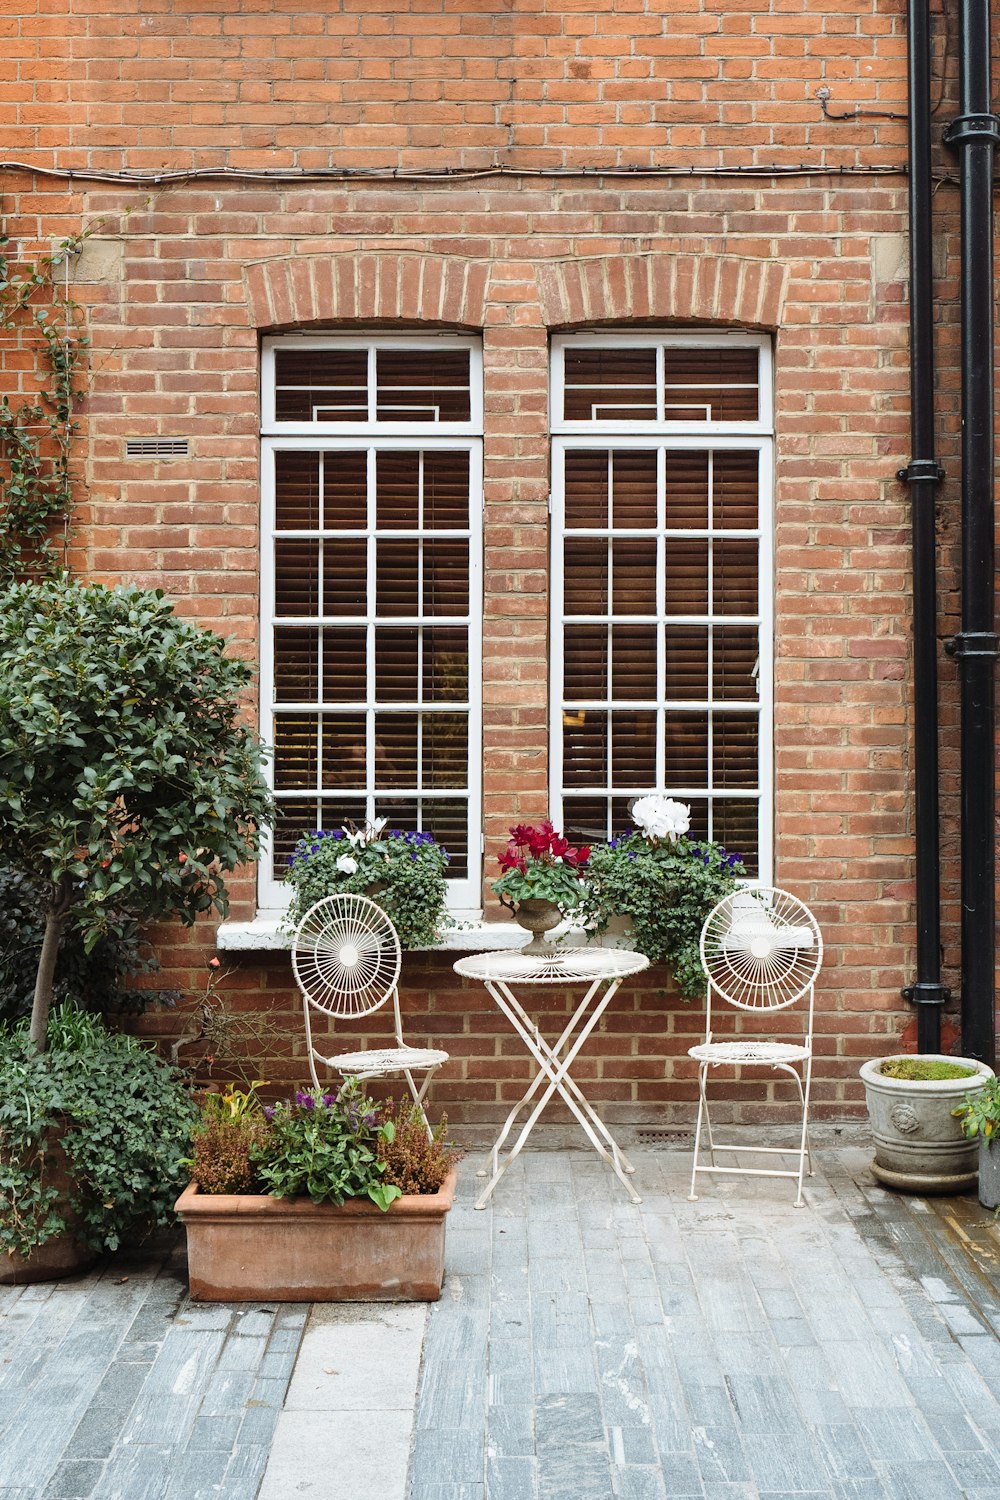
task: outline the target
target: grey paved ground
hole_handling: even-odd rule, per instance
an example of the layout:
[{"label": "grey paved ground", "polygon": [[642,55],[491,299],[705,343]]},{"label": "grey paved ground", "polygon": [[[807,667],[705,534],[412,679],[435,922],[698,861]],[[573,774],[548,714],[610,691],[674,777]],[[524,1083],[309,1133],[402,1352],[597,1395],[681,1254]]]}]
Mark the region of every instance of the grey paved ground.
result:
[{"label": "grey paved ground", "polygon": [[467,1164],[448,1230],[448,1282],[428,1322],[410,1476],[410,1500],[766,1500],[995,1500],[1000,1490],[1000,1305],[996,1232],[974,1202],[935,1205],[882,1192],[867,1177],[868,1151],[824,1152],[804,1209],[793,1209],[790,1184],[718,1180],[687,1202],[687,1156],[678,1152],[632,1152],[644,1203],[635,1208],[592,1152],[525,1153],[482,1213],[473,1212],[476,1158]]},{"label": "grey paved ground", "polygon": [[69,1283],[0,1290],[0,1500],[203,1500],[255,1500],[308,1312],[301,1306],[196,1306],[187,1301],[182,1249],[166,1247],[158,1252],[116,1256],[92,1274]]}]

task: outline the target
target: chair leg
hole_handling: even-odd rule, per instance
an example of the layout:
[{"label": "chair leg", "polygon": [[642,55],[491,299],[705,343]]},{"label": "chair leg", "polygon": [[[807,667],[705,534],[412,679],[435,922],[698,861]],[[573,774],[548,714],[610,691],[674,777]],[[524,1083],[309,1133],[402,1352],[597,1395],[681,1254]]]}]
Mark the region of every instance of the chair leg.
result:
[{"label": "chair leg", "polygon": [[707,1065],[702,1063],[699,1068],[699,1103],[695,1138],[691,1180],[689,1195],[689,1201],[697,1201],[697,1196],[695,1188],[700,1148],[703,1112],[707,1113],[706,1085]]},{"label": "chair leg", "polygon": [[795,1202],[796,1207],[804,1207],[804,1201],[802,1195],[802,1187],[806,1156],[809,1161],[809,1174],[813,1174],[808,1135],[808,1109],[811,1078],[811,1056],[806,1063],[804,1084],[800,1078],[799,1083],[803,1111],[797,1198]]},{"label": "chair leg", "polygon": [[414,1082],[413,1075],[408,1069],[403,1071],[414,1103],[422,1118],[429,1142],[433,1142],[433,1132],[430,1126],[423,1103],[433,1075],[437,1071],[436,1067],[428,1070],[425,1075],[423,1083],[418,1090]]}]

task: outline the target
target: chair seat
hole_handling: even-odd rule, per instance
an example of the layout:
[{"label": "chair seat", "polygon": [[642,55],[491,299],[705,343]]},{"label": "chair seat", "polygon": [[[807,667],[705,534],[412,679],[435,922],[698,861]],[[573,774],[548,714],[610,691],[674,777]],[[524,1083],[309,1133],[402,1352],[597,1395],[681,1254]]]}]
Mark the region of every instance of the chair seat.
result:
[{"label": "chair seat", "polygon": [[722,1063],[766,1066],[808,1059],[811,1050],[805,1045],[747,1040],[731,1042],[715,1042],[703,1043],[688,1049],[689,1055],[701,1062],[713,1065]]},{"label": "chair seat", "polygon": [[449,1060],[449,1054],[437,1050],[404,1047],[400,1048],[370,1049],[324,1058],[326,1065],[343,1074],[362,1074],[373,1077],[395,1074],[408,1070],[424,1071],[441,1065]]}]

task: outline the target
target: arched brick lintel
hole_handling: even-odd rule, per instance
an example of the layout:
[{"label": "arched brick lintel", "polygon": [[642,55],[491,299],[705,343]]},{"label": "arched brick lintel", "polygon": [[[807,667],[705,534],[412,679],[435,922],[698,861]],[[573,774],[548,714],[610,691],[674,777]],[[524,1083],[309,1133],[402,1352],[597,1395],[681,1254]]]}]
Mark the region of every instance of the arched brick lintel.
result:
[{"label": "arched brick lintel", "polygon": [[542,263],[535,269],[544,324],[551,328],[642,320],[729,324],[775,330],[781,322],[787,274],[786,267],[770,261],[727,255],[660,252],[630,256],[600,256]]},{"label": "arched brick lintel", "polygon": [[483,327],[489,277],[489,263],[456,257],[386,251],[292,256],[248,265],[244,274],[251,320],[258,329],[292,328],[310,324],[343,321],[392,322],[406,320],[475,328]]}]

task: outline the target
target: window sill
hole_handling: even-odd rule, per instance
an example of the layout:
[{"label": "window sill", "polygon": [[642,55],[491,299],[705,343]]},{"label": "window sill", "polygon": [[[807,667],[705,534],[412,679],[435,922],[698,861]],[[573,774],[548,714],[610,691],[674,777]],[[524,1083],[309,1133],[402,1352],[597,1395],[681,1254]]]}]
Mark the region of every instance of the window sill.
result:
[{"label": "window sill", "polygon": [[[476,917],[466,920],[456,917],[462,924],[445,932],[437,942],[427,948],[410,951],[443,951],[472,952],[512,950],[523,946],[529,937],[524,928],[513,922],[488,922]],[[217,928],[216,941],[218,949],[223,952],[255,951],[264,952],[288,951],[292,945],[290,935],[280,930],[284,913],[271,911],[262,911],[250,922],[225,921]],[[560,928],[555,935],[565,932],[571,946],[583,938],[583,932]]]}]

